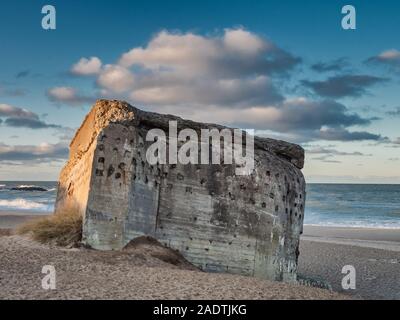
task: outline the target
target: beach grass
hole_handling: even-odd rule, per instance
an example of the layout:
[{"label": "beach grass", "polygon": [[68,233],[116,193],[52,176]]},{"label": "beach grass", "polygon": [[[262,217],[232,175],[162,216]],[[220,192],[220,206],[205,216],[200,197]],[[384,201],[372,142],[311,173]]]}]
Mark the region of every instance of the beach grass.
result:
[{"label": "beach grass", "polygon": [[35,240],[41,243],[46,243],[55,244],[59,246],[72,247],[78,246],[80,244],[82,237],[82,216],[78,210],[72,207],[63,209],[52,215],[26,222],[16,229],[17,234],[28,234]]}]

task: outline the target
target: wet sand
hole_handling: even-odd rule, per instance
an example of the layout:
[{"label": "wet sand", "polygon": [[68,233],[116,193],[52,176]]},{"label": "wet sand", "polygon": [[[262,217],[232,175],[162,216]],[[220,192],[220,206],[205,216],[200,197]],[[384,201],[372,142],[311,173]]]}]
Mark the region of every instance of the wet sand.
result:
[{"label": "wet sand", "polygon": [[[38,244],[25,237],[10,235],[8,230],[31,218],[33,214],[7,212],[0,214],[0,230],[4,230],[0,234],[0,299],[16,298],[21,299],[126,299],[343,299],[347,298],[380,299],[400,299],[400,230],[334,228],[305,226],[300,247],[299,274],[303,277],[327,281],[335,292],[316,288],[297,285],[291,285],[235,275],[205,273],[185,264],[178,265],[171,263],[171,259],[161,258],[167,253],[152,255],[152,247],[137,248],[128,252],[102,252],[85,249],[61,249]],[[58,289],[53,291],[46,291],[40,288],[41,269],[46,263],[56,266]],[[344,276],[341,272],[343,265],[353,265],[356,269],[356,290],[345,291],[341,287],[341,281]]]},{"label": "wet sand", "polygon": [[3,229],[14,229],[19,225],[20,225],[29,220],[31,220],[39,218],[48,215],[44,213],[38,213],[26,211],[27,212],[7,211],[0,211],[0,230]]}]

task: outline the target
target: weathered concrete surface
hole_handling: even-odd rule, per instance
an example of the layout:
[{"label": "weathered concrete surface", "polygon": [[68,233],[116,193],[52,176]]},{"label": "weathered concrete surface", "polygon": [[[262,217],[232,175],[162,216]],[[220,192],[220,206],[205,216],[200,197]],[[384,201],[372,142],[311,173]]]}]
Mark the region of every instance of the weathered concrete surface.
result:
[{"label": "weathered concrete surface", "polygon": [[198,131],[203,128],[225,128],[217,125],[202,124],[175,117],[141,111],[124,102],[99,100],[86,118],[71,144],[70,160],[61,173],[56,210],[71,205],[77,206],[84,216],[84,242],[94,248],[103,250],[120,249],[131,240],[142,235],[152,236],[167,246],[177,250],[189,261],[203,270],[243,274],[274,280],[296,281],[299,240],[303,225],[305,194],[305,182],[301,171],[304,161],[304,150],[299,146],[281,141],[255,137],[255,167],[252,174],[247,176],[235,175],[235,165],[149,165],[145,157],[147,149],[152,142],[145,142],[146,133],[153,128],[162,128],[168,133],[168,120],[178,120],[178,130],[189,127]]}]

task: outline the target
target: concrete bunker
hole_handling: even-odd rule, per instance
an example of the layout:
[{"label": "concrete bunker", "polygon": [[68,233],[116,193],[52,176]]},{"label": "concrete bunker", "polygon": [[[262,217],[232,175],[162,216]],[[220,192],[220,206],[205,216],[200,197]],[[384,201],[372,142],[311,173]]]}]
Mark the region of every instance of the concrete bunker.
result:
[{"label": "concrete bunker", "polygon": [[205,271],[234,273],[274,280],[295,281],[296,277],[299,242],[303,224],[305,197],[305,182],[301,171],[304,161],[304,150],[299,146],[282,141],[258,137],[254,137],[254,169],[250,175],[242,176],[235,174],[234,164],[204,165],[161,164],[151,165],[146,161],[146,151],[150,144],[145,139],[146,133],[153,128],[167,128],[170,120],[177,121],[179,127],[200,130],[204,128],[225,128],[218,125],[204,124],[182,119],[175,116],[144,112],[122,101],[99,100],[88,114],[70,145],[70,159],[61,172],[56,206],[56,210],[69,205],[77,206],[84,217],[83,242],[98,250],[119,250],[133,239],[142,236],[151,236],[167,246],[180,252],[187,260]]}]

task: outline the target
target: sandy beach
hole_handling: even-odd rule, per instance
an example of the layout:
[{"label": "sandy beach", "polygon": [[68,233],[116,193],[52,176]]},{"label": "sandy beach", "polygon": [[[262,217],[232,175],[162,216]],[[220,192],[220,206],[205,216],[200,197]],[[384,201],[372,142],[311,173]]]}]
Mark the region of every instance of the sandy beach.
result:
[{"label": "sandy beach", "polygon": [[[305,226],[301,242],[298,274],[302,277],[328,282],[332,286],[333,291],[311,287],[274,282],[241,276],[225,274],[205,273],[178,259],[168,250],[143,244],[122,252],[103,252],[87,249],[62,249],[39,244],[25,237],[10,235],[10,231],[22,222],[32,218],[32,214],[8,212],[1,212],[0,217],[0,281],[1,288],[0,299],[194,299],[346,299],[350,298],[363,299],[400,299],[400,234],[399,230],[381,229],[334,228]],[[41,269],[43,265],[55,265],[57,272],[57,290],[49,291],[41,289]],[[356,270],[356,289],[346,291],[341,288],[341,281],[344,276],[341,272],[343,265],[353,265]]]},{"label": "sandy beach", "polygon": [[[307,277],[324,279],[330,283],[334,291],[365,299],[400,299],[400,230],[396,229],[347,228],[305,226],[303,235],[301,239],[299,263],[299,274]],[[344,265],[353,265],[356,270],[356,289],[344,291],[341,286],[341,281],[344,276],[341,272]]]}]

